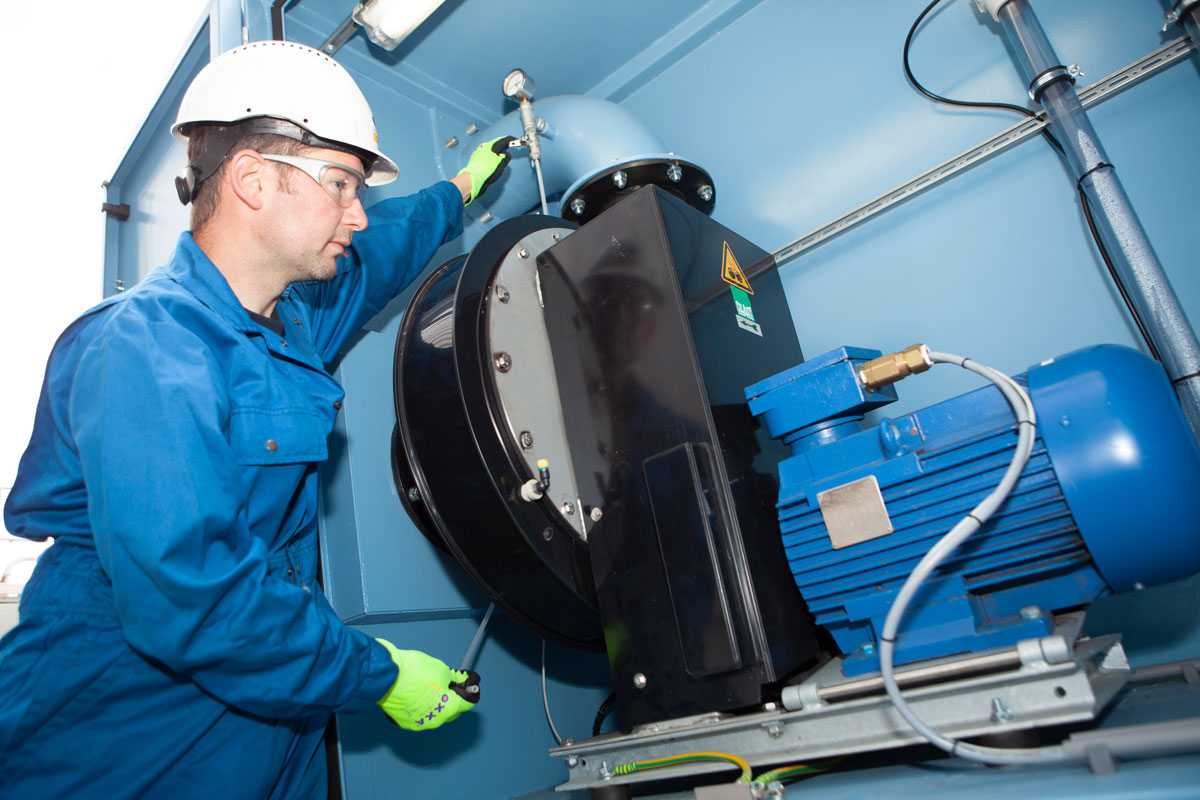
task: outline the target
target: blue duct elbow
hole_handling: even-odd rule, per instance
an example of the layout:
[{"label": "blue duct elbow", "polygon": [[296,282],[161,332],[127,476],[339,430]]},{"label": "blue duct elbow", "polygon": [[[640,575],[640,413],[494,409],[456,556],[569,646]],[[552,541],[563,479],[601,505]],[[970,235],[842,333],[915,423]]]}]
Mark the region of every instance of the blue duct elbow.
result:
[{"label": "blue duct elbow", "polygon": [[[619,194],[649,183],[695,196],[687,202],[709,214],[713,204],[711,180],[703,170],[669,152],[659,139],[628,110],[608,100],[581,95],[564,95],[535,101],[535,111],[547,124],[540,136],[543,177],[547,198],[561,197],[560,201],[550,203],[550,211],[583,223]],[[487,192],[467,209],[478,218],[486,211],[500,219],[521,215],[541,204],[536,177],[526,149],[516,149],[507,171]],[[514,110],[484,130],[479,141],[489,141],[501,136],[521,137],[523,131],[519,110]],[[569,212],[570,203],[593,184],[605,186],[603,202],[596,202],[595,192],[584,198],[588,207],[585,213]],[[471,151],[465,148],[457,154],[456,172],[468,161]],[[626,180],[614,182],[611,176],[624,169]],[[671,165],[680,167],[674,180],[668,175]],[[707,193],[698,191],[707,185]]]}]

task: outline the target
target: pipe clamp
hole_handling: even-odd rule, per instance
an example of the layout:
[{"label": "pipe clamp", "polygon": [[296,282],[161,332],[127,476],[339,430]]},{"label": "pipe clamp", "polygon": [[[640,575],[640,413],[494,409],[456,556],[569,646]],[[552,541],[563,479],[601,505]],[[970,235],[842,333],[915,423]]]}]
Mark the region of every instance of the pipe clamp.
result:
[{"label": "pipe clamp", "polygon": [[1075,64],[1070,67],[1058,65],[1049,68],[1036,75],[1030,83],[1028,90],[1029,97],[1035,102],[1040,102],[1039,98],[1041,93],[1049,86],[1065,79],[1074,85],[1076,75],[1083,74]]}]

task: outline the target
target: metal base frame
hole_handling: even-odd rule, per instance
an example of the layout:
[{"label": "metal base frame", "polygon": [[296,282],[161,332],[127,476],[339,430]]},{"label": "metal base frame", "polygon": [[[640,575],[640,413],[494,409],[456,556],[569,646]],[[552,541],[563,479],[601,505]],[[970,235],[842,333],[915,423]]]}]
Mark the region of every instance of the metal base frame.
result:
[{"label": "metal base frame", "polygon": [[[828,680],[840,671],[840,660],[833,660],[801,685],[815,690],[804,694],[818,700],[792,712],[768,705],[763,711],[739,716],[712,714],[645,726],[629,734],[611,734],[553,748],[549,755],[563,760],[569,770],[570,780],[556,788],[565,791],[707,774],[730,769],[730,765],[713,762],[694,762],[630,775],[614,776],[617,765],[700,751],[733,753],[755,767],[818,760],[921,743],[926,741],[902,719],[884,693],[831,702],[818,699],[840,684]],[[1077,640],[1070,656],[1059,664],[1025,657],[1015,669],[932,683],[904,691],[915,711],[934,728],[958,739],[1090,720],[1117,695],[1132,674],[1117,635]],[[955,659],[939,659],[935,665],[952,672]],[[914,668],[929,670],[929,661]],[[987,653],[966,657],[976,660]]]}]

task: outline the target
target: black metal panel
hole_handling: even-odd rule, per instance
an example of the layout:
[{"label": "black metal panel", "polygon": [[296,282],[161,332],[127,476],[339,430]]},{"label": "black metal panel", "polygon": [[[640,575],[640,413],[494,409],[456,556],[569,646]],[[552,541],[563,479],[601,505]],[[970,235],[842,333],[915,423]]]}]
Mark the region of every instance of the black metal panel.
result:
[{"label": "black metal panel", "polygon": [[[650,187],[637,191],[539,257],[538,267],[562,404],[582,503],[603,509],[603,519],[593,528],[588,545],[623,724],[629,726],[703,712],[753,706],[770,694],[769,686],[816,655],[817,647],[810,618],[786,568],[774,513],[777,463],[783,455],[747,411],[741,388],[803,360],[777,275],[757,279],[753,303],[762,337],[738,325],[731,292],[720,290],[725,245],[747,267],[770,256],[660,190]],[[680,447],[688,454],[693,490],[680,495],[678,513],[703,529],[685,531],[669,518],[669,481],[660,468]],[[683,613],[674,599],[687,590],[688,566],[677,564],[678,536],[704,545],[693,562],[711,591],[724,592],[721,599],[704,598]],[[694,459],[707,451],[720,457]]]},{"label": "black metal panel", "polygon": [[[414,515],[422,529],[431,524],[437,537],[481,588],[505,611],[539,634],[579,649],[600,649],[599,623],[586,550],[544,506],[516,501],[513,495],[524,478],[493,415],[496,405],[481,357],[483,314],[481,300],[501,259],[519,238],[543,227],[562,227],[563,221],[539,217],[522,217],[499,225],[466,257],[452,260],[433,273],[416,291],[406,311],[397,340],[395,386],[399,438],[407,468],[395,469],[399,490],[406,495],[408,486],[416,486],[420,507]],[[557,532],[548,539],[542,534],[548,529]]]}]

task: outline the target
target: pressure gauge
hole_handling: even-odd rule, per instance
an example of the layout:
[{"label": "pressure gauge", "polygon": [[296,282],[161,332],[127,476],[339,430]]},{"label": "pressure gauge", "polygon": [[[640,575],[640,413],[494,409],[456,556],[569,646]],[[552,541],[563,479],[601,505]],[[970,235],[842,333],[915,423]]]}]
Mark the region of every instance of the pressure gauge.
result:
[{"label": "pressure gauge", "polygon": [[518,68],[511,71],[505,78],[503,82],[503,91],[504,95],[516,100],[523,98],[532,99],[535,87],[534,80],[527,75],[523,70]]}]

